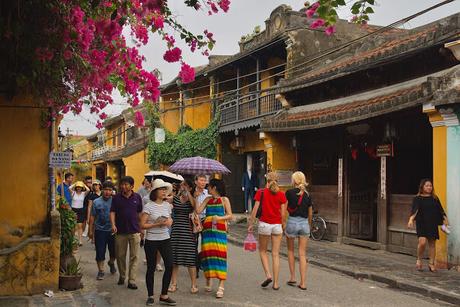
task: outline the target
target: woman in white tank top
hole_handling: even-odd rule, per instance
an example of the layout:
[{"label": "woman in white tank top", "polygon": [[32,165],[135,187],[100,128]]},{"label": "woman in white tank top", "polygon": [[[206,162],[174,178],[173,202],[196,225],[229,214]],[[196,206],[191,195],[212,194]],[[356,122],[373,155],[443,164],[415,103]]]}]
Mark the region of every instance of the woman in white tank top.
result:
[{"label": "woman in white tank top", "polygon": [[82,244],[83,224],[86,216],[84,208],[84,200],[86,196],[91,190],[81,181],[77,181],[75,184],[70,187],[72,194],[72,206],[71,204],[72,210],[76,213],[77,219],[77,223],[76,230],[78,237],[80,247]]}]

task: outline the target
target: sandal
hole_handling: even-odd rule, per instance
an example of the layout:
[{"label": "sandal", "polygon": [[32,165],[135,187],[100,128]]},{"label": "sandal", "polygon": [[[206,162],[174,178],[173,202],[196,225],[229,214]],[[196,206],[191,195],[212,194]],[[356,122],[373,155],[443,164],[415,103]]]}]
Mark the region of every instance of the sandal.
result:
[{"label": "sandal", "polygon": [[224,296],[224,289],[223,287],[219,287],[217,292],[216,293],[216,298],[223,298]]},{"label": "sandal", "polygon": [[169,292],[173,293],[177,291],[177,284],[171,284],[168,289],[168,293]]},{"label": "sandal", "polygon": [[196,286],[192,286],[190,291],[192,295],[193,294],[197,294],[199,291],[198,287]]},{"label": "sandal", "polygon": [[297,287],[302,290],[304,291],[308,289],[305,287],[301,287],[299,284]]},{"label": "sandal", "polygon": [[272,282],[272,278],[267,278],[261,285],[261,287],[265,288],[266,287]]},{"label": "sandal", "polygon": [[209,286],[207,283],[205,287],[204,287],[206,292],[212,292],[212,284],[210,280],[209,282]]},{"label": "sandal", "polygon": [[434,263],[429,263],[428,265],[429,271],[433,273],[437,272],[437,270]]},{"label": "sandal", "polygon": [[417,259],[416,263],[416,267],[417,271],[423,271],[423,267],[422,262],[420,259]]},{"label": "sandal", "polygon": [[289,286],[295,287],[297,284],[297,282],[295,281],[287,281],[286,285],[287,284]]}]

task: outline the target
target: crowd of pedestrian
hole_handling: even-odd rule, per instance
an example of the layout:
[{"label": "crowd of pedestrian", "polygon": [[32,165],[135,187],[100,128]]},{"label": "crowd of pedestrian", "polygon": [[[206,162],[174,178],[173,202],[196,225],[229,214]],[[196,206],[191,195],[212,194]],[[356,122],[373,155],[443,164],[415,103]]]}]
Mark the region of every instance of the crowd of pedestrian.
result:
[{"label": "crowd of pedestrian", "polygon": [[[147,305],[154,305],[154,276],[156,271],[163,271],[160,299],[160,303],[174,306],[176,302],[168,295],[178,290],[178,272],[181,267],[186,267],[190,277],[190,294],[199,293],[197,279],[201,268],[206,281],[204,291],[213,292],[212,279],[218,279],[216,298],[223,298],[227,276],[227,237],[228,223],[232,218],[232,210],[223,181],[219,179],[208,180],[206,176],[200,174],[192,178],[186,178],[181,182],[172,184],[161,179],[150,180],[146,177],[138,193],[134,192],[134,178],[127,176],[120,179],[118,194],[110,178],[102,184],[88,176],[73,184],[73,175],[69,173],[64,176],[64,182],[58,186],[58,193],[64,197],[76,214],[77,220],[76,232],[80,245],[85,226],[88,221],[88,237],[95,245],[98,281],[104,279],[105,254],[109,251],[108,265],[112,274],[119,273],[118,285],[124,285],[127,277],[127,287],[134,290],[138,288],[136,284],[139,248],[144,246],[146,269]],[[260,287],[265,288],[272,284],[272,290],[279,290],[280,250],[283,234],[286,236],[290,277],[286,284],[307,291],[307,250],[312,222],[313,201],[308,189],[306,177],[301,171],[292,174],[292,189],[281,191],[276,172],[266,174],[266,187],[257,190],[254,198],[255,204],[248,220],[248,232],[252,233],[257,221],[259,253],[265,278]],[[419,240],[416,268],[422,270],[422,258],[427,242],[429,247],[429,270],[434,272],[435,242],[439,239],[438,225],[443,225],[442,229],[448,233],[448,219],[434,191],[432,181],[425,178],[420,184],[419,192],[414,199],[408,228],[416,227]],[[296,280],[295,259],[295,243],[297,239],[300,282]],[[271,244],[271,268],[268,252]],[[129,250],[128,269],[125,263]],[[160,264],[161,258],[164,264],[164,271]]]}]

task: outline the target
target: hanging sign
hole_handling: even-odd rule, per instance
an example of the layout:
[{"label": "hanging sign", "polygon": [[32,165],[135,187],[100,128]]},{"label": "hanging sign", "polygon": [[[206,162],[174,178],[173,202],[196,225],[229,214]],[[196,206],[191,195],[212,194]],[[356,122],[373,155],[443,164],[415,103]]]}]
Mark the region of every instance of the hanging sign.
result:
[{"label": "hanging sign", "polygon": [[338,196],[339,198],[342,197],[343,191],[343,158],[339,158],[338,161]]},{"label": "hanging sign", "polygon": [[389,156],[392,157],[394,156],[393,145],[391,142],[390,144],[386,144],[378,145],[376,151],[377,157],[385,157]]},{"label": "hanging sign", "polygon": [[290,186],[292,183],[292,177],[293,171],[289,170],[276,170],[276,172],[278,176],[278,184],[281,186]]},{"label": "hanging sign", "polygon": [[72,152],[68,151],[64,151],[66,152],[50,152],[49,159],[49,165],[50,167],[59,168],[71,168]]},{"label": "hanging sign", "polygon": [[155,139],[155,143],[164,143],[165,141],[165,130],[162,128],[155,128],[154,133]]},{"label": "hanging sign", "polygon": [[381,197],[382,199],[386,199],[386,156],[382,156],[381,159],[381,171],[380,169],[381,177],[380,183],[381,191]]}]

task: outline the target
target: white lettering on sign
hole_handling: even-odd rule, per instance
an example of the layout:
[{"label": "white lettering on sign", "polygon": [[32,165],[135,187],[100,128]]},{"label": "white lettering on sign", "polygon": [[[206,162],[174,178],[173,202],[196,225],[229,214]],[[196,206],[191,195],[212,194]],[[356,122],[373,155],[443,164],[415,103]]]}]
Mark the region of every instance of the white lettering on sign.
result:
[{"label": "white lettering on sign", "polygon": [[49,163],[50,167],[59,168],[71,168],[72,152],[51,152],[49,158]]},{"label": "white lettering on sign", "polygon": [[154,133],[155,144],[156,143],[164,143],[165,141],[165,130],[162,128],[155,128]]},{"label": "white lettering on sign", "polygon": [[338,161],[338,197],[342,197],[343,193],[343,158],[339,158]]},{"label": "white lettering on sign", "polygon": [[381,159],[381,197],[382,199],[386,199],[386,156],[382,156]]}]

